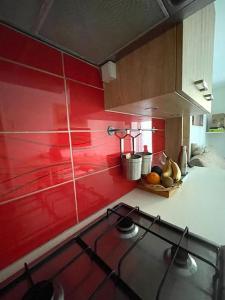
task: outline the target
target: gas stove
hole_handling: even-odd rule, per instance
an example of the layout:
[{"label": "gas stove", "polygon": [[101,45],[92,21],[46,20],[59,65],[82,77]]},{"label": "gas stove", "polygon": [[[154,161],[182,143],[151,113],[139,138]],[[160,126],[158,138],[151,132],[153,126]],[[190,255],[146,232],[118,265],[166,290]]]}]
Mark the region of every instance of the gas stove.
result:
[{"label": "gas stove", "polygon": [[25,262],[24,269],[20,273],[3,283],[0,293],[1,299],[37,300],[90,299],[148,299],[177,300],[181,299],[204,300],[212,299],[219,300],[225,299],[224,287],[225,279],[224,248],[203,239],[189,232],[188,228],[182,229],[164,221],[158,216],[154,217],[143,212],[137,207],[131,207],[122,203],[112,209],[108,209],[104,215],[97,219],[76,235],[29,266]]}]

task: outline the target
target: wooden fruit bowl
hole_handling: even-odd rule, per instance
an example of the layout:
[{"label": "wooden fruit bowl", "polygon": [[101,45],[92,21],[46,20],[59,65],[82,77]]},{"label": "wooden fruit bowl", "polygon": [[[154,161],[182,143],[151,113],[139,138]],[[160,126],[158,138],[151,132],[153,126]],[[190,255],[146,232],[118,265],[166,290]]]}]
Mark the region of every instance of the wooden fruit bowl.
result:
[{"label": "wooden fruit bowl", "polygon": [[146,191],[159,195],[163,197],[169,198],[181,185],[182,183],[182,181],[180,181],[176,183],[171,187],[169,187],[167,188],[161,185],[155,185],[147,183],[145,179],[141,179],[139,182],[138,187],[139,188]]}]

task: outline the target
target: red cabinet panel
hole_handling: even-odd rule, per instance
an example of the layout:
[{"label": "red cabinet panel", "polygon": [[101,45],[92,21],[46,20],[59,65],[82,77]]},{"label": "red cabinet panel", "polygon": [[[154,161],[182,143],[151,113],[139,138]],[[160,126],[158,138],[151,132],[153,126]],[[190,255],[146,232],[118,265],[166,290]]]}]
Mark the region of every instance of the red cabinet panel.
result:
[{"label": "red cabinet panel", "polygon": [[63,55],[64,59],[65,75],[68,78],[92,85],[97,87],[102,88],[102,83],[100,70],[97,68],[83,61],[71,56],[64,54]]},{"label": "red cabinet panel", "polygon": [[63,79],[40,72],[16,65],[12,63],[6,62],[0,60],[0,131],[8,131],[53,130],[58,130],[67,129],[66,108],[64,85]]},{"label": "red cabinet panel", "polygon": [[11,199],[44,188],[67,181],[72,179],[72,174],[68,133],[48,134],[41,133],[43,134],[0,134],[0,197],[1,201]]},{"label": "red cabinet panel", "polygon": [[68,228],[76,224],[76,216],[73,183],[69,183],[64,185],[42,192],[36,194],[1,206],[0,223],[0,238],[1,242],[0,253],[0,270],[14,261],[42,244]]},{"label": "red cabinet panel", "polygon": [[79,220],[82,220],[120,197],[130,191],[136,186],[136,182],[128,181],[122,176],[122,172],[121,167],[116,167],[105,171],[95,174],[81,178],[76,181],[76,191],[78,206],[78,212]]},{"label": "red cabinet panel", "polygon": [[48,46],[27,36],[0,24],[0,41],[1,39],[0,48],[0,56],[20,63],[47,71],[55,74],[62,75],[62,56],[60,52],[55,49]]}]

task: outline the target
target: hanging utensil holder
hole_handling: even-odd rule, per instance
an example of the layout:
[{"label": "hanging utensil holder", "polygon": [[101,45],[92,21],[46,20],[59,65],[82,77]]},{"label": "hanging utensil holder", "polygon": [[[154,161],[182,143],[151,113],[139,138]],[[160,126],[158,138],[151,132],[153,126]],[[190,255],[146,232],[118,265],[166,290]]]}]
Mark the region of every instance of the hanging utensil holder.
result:
[{"label": "hanging utensil holder", "polygon": [[[142,174],[145,175],[149,173],[151,169],[151,153],[142,152],[138,153],[135,154],[135,139],[142,134],[142,131],[147,131],[154,132],[158,129],[153,128],[151,129],[113,129],[115,128],[109,126],[107,131],[109,135],[115,135],[120,141],[120,152],[122,163],[123,172],[125,176],[128,180],[138,180],[140,179]],[[131,154],[124,154],[124,141],[126,137],[130,137],[132,142],[132,149]],[[137,133],[134,135],[130,134],[133,132]]]}]

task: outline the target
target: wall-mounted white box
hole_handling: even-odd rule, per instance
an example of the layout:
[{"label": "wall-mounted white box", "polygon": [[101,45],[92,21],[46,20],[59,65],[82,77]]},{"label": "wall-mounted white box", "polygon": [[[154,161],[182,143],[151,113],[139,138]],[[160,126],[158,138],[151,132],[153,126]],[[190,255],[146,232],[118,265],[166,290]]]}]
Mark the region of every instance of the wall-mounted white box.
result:
[{"label": "wall-mounted white box", "polygon": [[109,83],[111,81],[116,79],[116,63],[112,62],[113,61],[109,61],[106,63],[101,67],[102,77],[103,82]]}]

